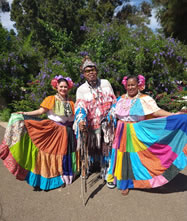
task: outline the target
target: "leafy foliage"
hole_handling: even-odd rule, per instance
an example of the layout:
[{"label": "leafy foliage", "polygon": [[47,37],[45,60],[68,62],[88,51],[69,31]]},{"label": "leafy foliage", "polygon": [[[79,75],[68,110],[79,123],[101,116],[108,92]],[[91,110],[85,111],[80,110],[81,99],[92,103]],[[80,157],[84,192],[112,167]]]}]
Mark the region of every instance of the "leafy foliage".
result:
[{"label": "leafy foliage", "polygon": [[0,111],[0,120],[6,122],[9,120],[11,113],[11,109],[7,108],[4,108],[4,109]]},{"label": "leafy foliage", "polygon": [[8,31],[3,28],[2,24],[0,24],[0,43],[1,41],[0,48],[0,53],[2,53],[9,50],[11,46],[10,35]]},{"label": "leafy foliage", "polygon": [[[117,0],[113,1],[108,0],[106,1],[101,0],[101,1],[90,0],[90,1],[83,0],[79,1],[73,0],[69,1],[65,0],[56,0],[54,5],[54,0],[34,0],[31,2],[28,0],[14,0],[12,6],[11,15],[11,19],[16,22],[16,27],[20,36],[28,36],[32,31],[32,44],[36,45],[36,43],[39,44],[42,50],[53,56],[55,53],[53,50],[51,53],[51,38],[54,37],[49,30],[50,29],[46,30],[47,25],[51,28],[58,31],[60,33],[67,33],[67,35],[72,35],[73,40],[75,45],[83,42],[85,32],[79,27],[83,27],[87,23],[100,22],[104,20],[111,21],[115,7],[120,4],[121,1]],[[50,51],[47,49],[50,48]]]},{"label": "leafy foliage", "polygon": [[124,75],[137,74],[142,74],[146,77],[147,83],[147,92],[151,93],[154,97],[158,93],[165,92],[163,91],[170,92],[174,91],[176,86],[175,81],[185,79],[186,75],[185,69],[186,65],[186,52],[187,48],[182,45],[181,42],[177,42],[172,38],[165,38],[161,35],[156,36],[148,29],[144,27],[134,29],[130,29],[118,24],[106,24],[102,25],[98,25],[92,28],[88,34],[86,42],[81,47],[83,55],[89,55],[97,62],[101,77],[109,79],[113,85],[114,88],[122,93],[124,90],[120,83]]},{"label": "leafy foliage", "polygon": [[3,13],[4,12],[9,12],[10,10],[10,6],[8,2],[6,1],[8,0],[0,0],[0,7]]},{"label": "leafy foliage", "polygon": [[[45,97],[57,93],[52,88],[51,84],[51,80],[57,75],[61,75],[65,77],[70,76],[72,76],[65,71],[66,69],[64,63],[58,60],[50,60],[46,59],[41,66],[41,68],[37,75],[32,75],[30,80],[23,89],[24,93],[22,96],[24,96],[24,99],[19,99],[15,100],[12,102],[12,106],[14,110],[25,110],[27,111],[39,108],[40,104]],[[74,92],[75,95],[75,89],[72,89]]]},{"label": "leafy foliage", "polygon": [[[75,99],[76,88],[84,82],[83,76],[80,72],[81,61],[85,55],[89,55],[92,60],[97,64],[99,78],[107,78],[111,83],[117,96],[125,92],[121,82],[125,75],[136,75],[141,74],[146,77],[146,88],[144,92],[149,94],[155,98],[159,94],[164,94],[163,99],[158,99],[158,102],[163,108],[166,101],[168,110],[180,108],[180,104],[174,104],[165,98],[170,99],[174,96],[177,88],[177,81],[184,81],[187,77],[187,47],[181,42],[171,37],[166,38],[160,34],[155,34],[141,22],[130,28],[126,23],[113,18],[111,11],[119,4],[119,1],[72,1],[58,0],[56,6],[52,0],[42,1],[33,0],[31,4],[29,0],[14,0],[12,12],[12,18],[15,19],[18,30],[18,36],[13,35],[0,26],[0,40],[4,43],[0,45],[0,73],[1,77],[0,96],[4,96],[12,111],[22,111],[32,110],[38,108],[44,97],[56,93],[52,88],[50,84],[51,79],[56,75],[70,76],[75,83],[75,87],[70,91],[70,95]],[[149,16],[149,8],[147,4],[142,4],[142,11]],[[92,13],[89,12],[92,7]],[[72,10],[75,10],[72,15]]]},{"label": "leafy foliage", "polygon": [[[7,101],[7,102],[11,102],[13,99],[17,100],[22,99],[22,88],[31,76],[33,74],[37,73],[40,68],[38,63],[42,61],[41,54],[37,49],[30,46],[30,40],[31,36],[27,36],[29,37],[24,41],[10,34],[5,34],[4,37],[5,45],[7,45],[6,50],[1,49],[0,58],[0,74],[1,78],[0,93]],[[5,32],[1,29],[0,35]]]},{"label": "leafy foliage", "polygon": [[184,101],[184,96],[187,96],[187,91],[177,91],[176,93],[172,94],[168,94],[165,92],[161,94],[157,95],[156,99],[157,103],[162,109],[172,112],[177,112],[183,108],[187,109],[187,102],[185,99]]},{"label": "leafy foliage", "polygon": [[173,37],[178,39],[182,41],[183,42],[187,43],[187,25],[186,21],[187,9],[187,1],[185,0],[179,0],[181,1],[175,0],[152,0],[155,5],[160,7],[159,8],[157,15],[163,28],[163,30],[166,36],[168,37],[172,35]]},{"label": "leafy foliage", "polygon": [[117,19],[119,23],[123,23],[127,25],[134,26],[134,25],[141,26],[139,25],[144,26],[144,25],[149,23],[149,19],[148,19],[151,15],[151,4],[148,4],[150,3],[144,1],[138,6],[131,4],[131,2],[127,0],[128,1],[123,1],[123,4],[121,8],[117,13],[116,11],[116,19]]}]

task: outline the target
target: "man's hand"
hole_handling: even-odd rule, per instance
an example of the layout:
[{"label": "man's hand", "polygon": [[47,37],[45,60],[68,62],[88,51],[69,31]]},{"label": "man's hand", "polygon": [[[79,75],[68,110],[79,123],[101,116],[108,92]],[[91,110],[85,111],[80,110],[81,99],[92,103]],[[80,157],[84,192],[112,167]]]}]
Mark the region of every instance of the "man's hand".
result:
[{"label": "man's hand", "polygon": [[87,130],[86,126],[86,122],[84,121],[80,121],[79,125],[79,129],[83,132],[86,132]]}]

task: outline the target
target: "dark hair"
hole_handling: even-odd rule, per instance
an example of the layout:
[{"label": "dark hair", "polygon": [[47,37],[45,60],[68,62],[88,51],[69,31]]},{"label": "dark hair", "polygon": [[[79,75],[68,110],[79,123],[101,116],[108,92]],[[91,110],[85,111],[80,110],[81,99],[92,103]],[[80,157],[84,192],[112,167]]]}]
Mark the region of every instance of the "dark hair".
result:
[{"label": "dark hair", "polygon": [[138,82],[136,83],[139,83],[139,78],[138,77],[134,75],[131,75],[127,77],[127,81],[130,79],[134,79]]},{"label": "dark hair", "polygon": [[69,87],[68,81],[64,78],[61,78],[57,80],[58,84],[60,84],[62,82],[66,82],[67,86]]}]

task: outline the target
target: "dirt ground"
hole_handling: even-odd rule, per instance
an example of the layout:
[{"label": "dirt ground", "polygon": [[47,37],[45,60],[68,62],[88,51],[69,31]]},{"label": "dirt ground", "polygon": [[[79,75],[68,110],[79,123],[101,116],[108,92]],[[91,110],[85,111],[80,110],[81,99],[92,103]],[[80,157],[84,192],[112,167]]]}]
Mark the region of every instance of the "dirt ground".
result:
[{"label": "dirt ground", "polygon": [[[75,180],[72,184],[64,188],[60,188],[46,192],[44,191],[33,191],[33,188],[24,181],[19,181],[4,167],[2,159],[0,162],[0,221],[78,221],[115,221],[140,221],[144,220],[155,221],[187,221],[187,168],[181,172],[178,176],[165,186],[159,188],[147,190],[131,190],[128,196],[122,196],[117,189],[109,190],[103,182],[98,178],[98,174],[94,174],[88,178],[88,191],[84,197],[86,204],[84,207],[81,195],[81,179],[79,178]],[[0,126],[0,142],[2,141],[5,129]]]}]

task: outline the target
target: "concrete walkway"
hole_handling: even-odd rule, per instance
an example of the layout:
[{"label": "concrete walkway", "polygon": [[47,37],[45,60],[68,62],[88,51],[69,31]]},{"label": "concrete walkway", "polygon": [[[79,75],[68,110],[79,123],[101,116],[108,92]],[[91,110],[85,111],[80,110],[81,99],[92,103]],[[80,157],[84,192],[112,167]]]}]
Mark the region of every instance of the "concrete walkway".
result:
[{"label": "concrete walkway", "polygon": [[1,122],[0,120],[0,126],[3,126],[1,127],[6,128],[8,124],[8,122]]},{"label": "concrete walkway", "polygon": [[[3,164],[3,160],[0,160],[0,221],[78,221],[76,220],[85,221],[143,221],[187,221],[187,211],[186,207],[187,203],[187,168],[180,173],[169,183],[162,187],[148,190],[131,190],[128,196],[124,197],[120,193],[116,188],[112,190],[108,189],[98,177],[98,174],[94,174],[88,178],[88,191],[85,196],[86,206],[83,206],[81,195],[81,179],[79,178],[70,185],[64,188],[60,188],[46,192],[44,191],[33,191],[33,188],[24,181],[17,180],[7,169]],[[4,135],[6,123],[0,125],[0,144]]]}]

